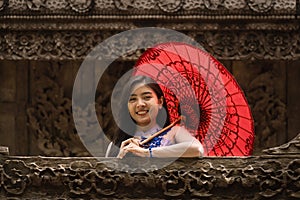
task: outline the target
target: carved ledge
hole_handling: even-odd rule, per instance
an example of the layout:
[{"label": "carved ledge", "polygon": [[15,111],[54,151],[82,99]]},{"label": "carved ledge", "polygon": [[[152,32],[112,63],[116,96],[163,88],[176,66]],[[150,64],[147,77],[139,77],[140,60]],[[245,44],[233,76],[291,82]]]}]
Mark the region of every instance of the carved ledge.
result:
[{"label": "carved ledge", "polygon": [[[268,158],[259,157],[239,158],[214,158],[192,159],[179,159],[163,169],[158,169],[148,173],[146,168],[131,168],[128,163],[135,163],[140,166],[144,161],[152,164],[154,170],[161,161],[160,159],[148,159],[136,158],[129,160],[106,159],[102,158],[63,158],[21,157],[8,157],[1,165],[1,187],[0,198],[14,197],[14,199],[68,199],[72,198],[97,199],[118,199],[122,198],[133,199],[154,199],[177,198],[181,199],[192,198],[225,199],[295,199],[300,197],[300,188],[299,184],[300,176],[299,170],[300,164],[300,160],[293,157],[286,156]],[[122,167],[125,171],[120,171],[114,170],[114,166]]]},{"label": "carved ledge", "polygon": [[296,137],[289,142],[280,146],[271,148],[264,150],[263,149],[263,153],[270,155],[294,155],[299,156],[300,152],[300,132]]},{"label": "carved ledge", "polygon": [[[131,199],[159,199],[172,198],[185,199],[196,198],[219,199],[295,199],[300,198],[300,158],[300,141],[298,136],[287,144],[276,148],[269,149],[269,156],[235,157],[228,157],[180,158],[175,161],[171,159],[145,158],[129,158],[121,160],[114,158],[62,157],[0,157],[0,198],[29,199],[75,199],[79,198],[90,199],[118,199],[122,198]],[[164,167],[160,168],[166,161],[170,163]]]}]

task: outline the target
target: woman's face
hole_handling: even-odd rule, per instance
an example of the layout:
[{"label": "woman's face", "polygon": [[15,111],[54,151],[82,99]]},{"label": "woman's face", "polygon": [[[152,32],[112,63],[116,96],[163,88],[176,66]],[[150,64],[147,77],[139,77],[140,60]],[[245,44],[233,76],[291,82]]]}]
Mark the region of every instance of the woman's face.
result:
[{"label": "woman's face", "polygon": [[142,126],[142,127],[149,126],[149,128],[156,124],[156,119],[158,112],[159,109],[162,108],[163,101],[163,97],[162,97],[158,99],[158,98],[156,94],[151,88],[147,86],[142,84],[137,84],[139,85],[135,86],[129,98],[128,105],[128,109],[131,116],[135,121],[137,125]]}]

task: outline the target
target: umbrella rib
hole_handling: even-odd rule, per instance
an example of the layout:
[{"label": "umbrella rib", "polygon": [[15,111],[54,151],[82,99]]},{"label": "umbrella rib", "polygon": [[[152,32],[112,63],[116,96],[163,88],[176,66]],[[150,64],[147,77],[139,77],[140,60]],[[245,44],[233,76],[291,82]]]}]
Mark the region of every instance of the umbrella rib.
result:
[{"label": "umbrella rib", "polygon": [[208,97],[208,93],[205,97],[204,101],[201,103],[202,107],[206,108],[211,106],[212,104],[211,103],[211,99],[206,97]]},{"label": "umbrella rib", "polygon": [[[245,155],[238,145],[234,145],[234,147],[232,148],[233,149],[235,146],[243,155]],[[230,141],[233,142],[234,144],[236,144],[236,142],[234,143],[234,141],[230,137],[225,137],[228,138]],[[237,134],[238,138],[243,139],[241,137],[239,137],[239,135]],[[230,129],[229,131],[231,131]],[[245,141],[243,140],[245,142]],[[226,144],[226,143],[225,143]],[[226,146],[227,146],[227,145]],[[230,149],[230,148],[229,149]],[[231,153],[232,153],[232,152]]]},{"label": "umbrella rib", "polygon": [[[160,71],[160,69],[159,68],[154,65],[156,64],[148,63],[149,64],[153,67],[158,71]],[[143,72],[150,77],[153,77],[151,73],[144,71]],[[169,76],[168,78],[167,76],[163,74],[164,77],[168,80],[169,80]],[[172,85],[173,86],[174,86],[173,82],[169,81],[166,83],[171,83]],[[159,60],[158,58],[159,62],[162,62]]]},{"label": "umbrella rib", "polygon": [[[208,62],[208,66],[206,72],[207,70],[207,76],[205,77],[205,81],[207,84],[208,80],[208,75],[211,67],[210,64],[212,63]],[[207,93],[205,97],[206,98],[210,92],[208,90]],[[209,100],[211,101],[211,97]]]},{"label": "umbrella rib", "polygon": [[[166,85],[170,83],[171,83],[171,85],[175,87],[174,83],[171,81],[170,82],[170,77],[167,77],[166,75],[162,73],[165,79],[167,79],[165,86]],[[172,62],[171,58],[170,58],[166,52],[167,51],[162,51],[164,54],[165,55],[169,58],[170,62]],[[167,69],[167,65],[166,65],[158,58],[157,60],[159,61],[161,65],[166,66],[166,70]],[[150,64],[154,67],[155,67],[157,71],[161,71],[161,69],[160,69],[154,65],[150,63],[148,64]]]},{"label": "umbrella rib", "polygon": [[[213,84],[214,86],[217,80],[220,81],[220,79],[218,79],[220,74],[220,70],[218,68],[217,72],[218,72],[216,76],[215,75],[215,80],[214,80]],[[210,60],[211,62],[211,59]]]},{"label": "umbrella rib", "polygon": [[[250,134],[252,134],[252,132],[244,128],[238,124],[238,126],[237,127],[241,129]],[[227,121],[227,123],[233,125],[237,125],[233,123],[232,123],[229,121]],[[244,142],[246,142],[245,140]]]},{"label": "umbrella rib", "polygon": [[[165,53],[163,54],[167,56],[170,61],[170,63],[176,63],[176,61],[174,62],[171,57],[167,54],[169,52],[165,50],[161,52]],[[174,83],[170,81],[170,80],[169,77],[165,76],[165,79],[166,77],[168,81],[169,80],[167,83],[171,83],[173,87],[174,86],[175,87]],[[176,50],[173,44],[174,50],[175,50],[177,54],[175,54],[179,56],[178,57],[181,61],[183,64],[183,61]],[[159,60],[159,62],[163,65],[168,66],[166,65],[158,58],[157,60]],[[177,72],[181,75],[181,74],[177,68],[175,68]],[[183,65],[185,69],[186,70],[187,70],[184,65]]]},{"label": "umbrella rib", "polygon": [[[206,100],[210,100],[211,99],[207,98],[209,96],[209,92],[204,88],[202,88],[202,92],[199,92],[199,96],[200,95],[199,99],[198,99],[200,104],[203,105],[206,103]],[[201,87],[199,85],[199,91],[201,91]]]},{"label": "umbrella rib", "polygon": [[228,92],[228,96],[230,96],[230,97],[235,95],[242,94],[240,91],[237,91],[237,92],[229,94]]},{"label": "umbrella rib", "polygon": [[[232,157],[234,155],[225,141],[226,140],[222,140],[223,144],[224,142],[224,146],[225,146],[230,150],[229,153],[231,153]],[[222,153],[222,155],[226,155],[222,148],[222,146],[218,145],[220,146],[220,150]],[[218,141],[216,145],[213,146],[215,147],[217,145],[220,140],[220,136],[218,139],[217,137],[217,141]],[[231,137],[230,139],[226,134],[226,138],[228,138],[231,140],[232,143]],[[222,135],[223,131],[222,130],[224,129],[220,130]]]},{"label": "umbrella rib", "polygon": [[191,58],[189,52],[187,48],[188,47],[184,45],[185,50],[189,60],[190,69],[191,69],[192,76],[194,76],[194,72],[195,74],[193,64],[191,60]]},{"label": "umbrella rib", "polygon": [[[173,44],[172,46],[176,53],[176,56],[177,54],[180,60],[182,64],[183,62],[182,58],[183,57],[179,56],[180,55],[178,51],[177,50]],[[183,65],[185,71],[187,71],[186,67],[187,66]]]},{"label": "umbrella rib", "polygon": [[[217,154],[214,147],[215,147],[216,144],[213,144],[211,140],[208,141],[212,144],[210,145],[213,145],[212,149],[213,147],[212,151],[213,150],[215,154],[216,156]],[[221,132],[222,134],[222,129],[224,128],[220,129],[222,128],[218,128],[218,130],[214,130],[214,132]],[[223,155],[224,155],[224,153],[221,147],[220,150],[221,150]],[[219,137],[214,139],[218,140],[216,141],[219,141]],[[207,133],[207,134],[211,134],[213,136],[215,135],[211,133]],[[213,126],[216,128],[217,128],[217,126]],[[215,123],[217,123],[216,121]],[[214,125],[213,123],[212,125]]]},{"label": "umbrella rib", "polygon": [[[249,131],[242,127],[237,124],[234,124],[229,121],[226,121],[227,123],[232,125],[237,126],[237,128],[241,129],[250,134],[251,134],[253,133]],[[212,118],[212,124],[215,125],[219,123],[217,122],[219,121],[215,120],[215,118]],[[239,136],[238,132],[236,132],[236,134],[240,140],[241,140],[246,143],[246,142],[243,138]],[[225,128],[229,130],[231,132],[233,131],[227,128],[229,127],[223,126],[223,128]],[[243,152],[237,145],[237,147],[242,154]],[[228,138],[232,141],[230,142],[235,142],[229,137],[226,138]],[[222,130],[221,133],[223,132]],[[228,148],[230,149],[229,146]]]},{"label": "umbrella rib", "polygon": [[[229,121],[226,121],[226,123],[233,125],[241,129],[250,134],[252,134],[252,132],[244,128],[238,124],[235,124]],[[214,119],[212,119],[212,121],[218,124],[218,123],[219,122]],[[223,128],[225,127],[227,126],[223,126]]]},{"label": "umbrella rib", "polygon": [[[198,99],[202,99],[201,100],[204,98],[203,94],[204,96],[204,92],[201,92],[202,79],[201,70],[200,71],[201,67],[200,62],[201,62],[200,55],[200,51],[197,51],[197,55],[198,65],[197,64],[198,68],[199,80],[198,95]],[[204,81],[203,85],[206,86],[205,82]],[[206,98],[208,94],[208,93],[207,91]],[[204,89],[203,87],[203,91],[205,91]]]},{"label": "umbrella rib", "polygon": [[201,52],[197,51],[197,59],[198,63],[196,65],[198,68],[199,84],[198,91],[198,99],[201,99],[199,98],[203,99],[201,97],[203,97],[204,92],[201,93],[202,78],[202,76],[200,70],[201,66],[200,65],[201,60],[200,59],[200,53]]},{"label": "umbrella rib", "polygon": [[210,64],[212,63],[208,62],[207,73],[207,77],[206,75],[205,80],[206,84],[208,81],[208,77],[209,79],[208,75],[210,71],[210,66],[211,68]]},{"label": "umbrella rib", "polygon": [[[216,121],[218,124],[218,120],[217,122],[216,119],[217,117],[219,120],[217,113],[216,115],[213,111],[212,113],[211,111],[212,121]],[[245,117],[240,115],[233,115],[239,118],[242,118],[250,121],[251,123],[251,119]],[[238,126],[249,133],[253,133],[247,130],[248,129],[243,128],[240,126]],[[236,125],[236,124],[229,122],[231,121],[226,121],[226,122],[231,124],[232,125]]]},{"label": "umbrella rib", "polygon": [[224,88],[223,87],[216,91],[216,93],[219,93],[222,89],[225,89],[227,94],[230,94],[226,88],[227,85],[232,82],[232,79],[228,80],[224,85]]},{"label": "umbrella rib", "polygon": [[[250,132],[237,124],[234,124],[229,121],[226,121],[226,123],[233,125],[237,126],[236,125],[238,126],[236,127],[245,131],[250,134],[252,134],[252,132]],[[241,140],[246,143],[246,141],[241,137],[240,137],[238,133],[240,132],[238,131],[237,130],[236,134],[240,140]],[[229,130],[231,132],[233,131],[226,126],[223,126],[223,130],[224,128]],[[231,138],[227,136],[226,138],[228,138],[232,141],[230,142],[234,142]],[[237,146],[237,147],[243,154],[243,151]],[[215,123],[219,123],[217,122],[214,120]]]},{"label": "umbrella rib", "polygon": [[[212,150],[214,151],[215,155],[217,155],[216,150],[215,148],[214,148],[217,144],[219,140],[219,138],[217,138],[217,143],[215,144],[211,143],[213,142],[210,140],[209,140],[211,144],[212,145],[213,145]],[[223,155],[224,155],[224,152],[222,148],[219,149],[221,150]],[[221,131],[221,133],[222,133],[222,132]]]},{"label": "umbrella rib", "polygon": [[[163,52],[165,56],[167,56],[170,61],[170,62],[174,62],[173,61],[170,56],[169,56],[165,50],[161,51]],[[162,65],[166,65],[164,64],[161,62]]]},{"label": "umbrella rib", "polygon": [[[245,107],[249,108],[245,105],[230,105],[226,106],[226,108],[230,108],[230,107],[234,108],[239,107]],[[245,116],[241,115],[236,115],[236,116],[249,120],[250,120],[252,119]],[[219,108],[225,108],[222,106],[218,106],[220,107],[216,107],[212,108],[213,111],[218,109]],[[212,114],[216,113],[217,112],[212,112]]]}]

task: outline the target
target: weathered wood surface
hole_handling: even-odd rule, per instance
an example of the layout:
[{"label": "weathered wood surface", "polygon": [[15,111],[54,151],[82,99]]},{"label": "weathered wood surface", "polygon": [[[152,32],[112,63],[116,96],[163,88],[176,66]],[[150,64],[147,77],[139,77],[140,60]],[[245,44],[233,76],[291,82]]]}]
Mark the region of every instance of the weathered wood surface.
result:
[{"label": "weathered wood surface", "polygon": [[67,157],[1,157],[0,170],[1,177],[0,182],[0,198],[11,197],[15,199],[125,199],[196,199],[200,198],[213,199],[300,199],[300,134],[288,143],[281,146],[265,150],[263,155],[242,158],[238,157],[228,157],[224,158],[214,157],[192,158],[181,158],[160,169],[160,164],[169,159],[147,158],[129,158],[121,160],[116,158],[107,158]]},{"label": "weathered wood surface", "polygon": [[9,155],[9,148],[4,146],[0,146],[0,155]]}]

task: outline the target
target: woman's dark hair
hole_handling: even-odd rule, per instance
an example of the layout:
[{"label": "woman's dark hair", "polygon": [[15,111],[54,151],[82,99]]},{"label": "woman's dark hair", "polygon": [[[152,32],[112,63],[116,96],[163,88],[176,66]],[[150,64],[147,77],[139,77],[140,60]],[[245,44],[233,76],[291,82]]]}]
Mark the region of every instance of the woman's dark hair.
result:
[{"label": "woman's dark hair", "polygon": [[[132,137],[136,130],[136,125],[133,119],[132,119],[128,110],[128,101],[132,92],[133,88],[138,84],[142,84],[147,86],[149,87],[154,91],[158,98],[164,97],[163,93],[160,87],[154,80],[149,77],[145,76],[134,76],[129,79],[129,80],[124,87],[123,91],[122,92],[119,111],[118,118],[119,116],[119,130],[116,134],[112,139],[115,146],[120,147],[121,143],[125,140]],[[166,103],[165,98],[163,98],[163,108],[165,109],[160,109],[159,111],[156,119],[157,123],[160,127],[164,127],[170,124],[169,116]]]}]

